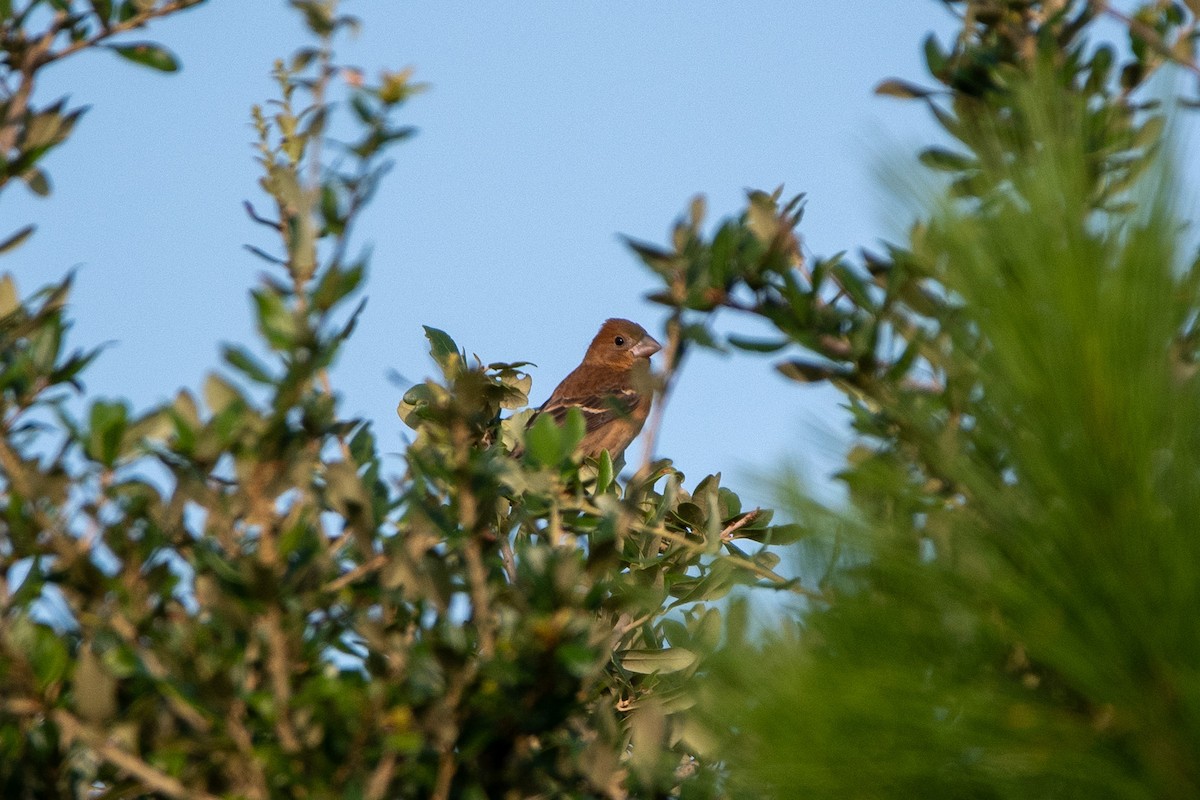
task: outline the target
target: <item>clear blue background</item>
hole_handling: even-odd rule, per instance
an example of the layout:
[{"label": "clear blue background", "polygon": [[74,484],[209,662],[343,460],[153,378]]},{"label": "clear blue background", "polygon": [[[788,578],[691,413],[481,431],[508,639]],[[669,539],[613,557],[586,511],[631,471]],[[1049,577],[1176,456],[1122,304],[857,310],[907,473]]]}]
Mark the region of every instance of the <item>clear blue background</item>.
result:
[{"label": "clear blue background", "polygon": [[[411,65],[432,89],[409,104],[407,118],[421,133],[394,151],[396,165],[360,226],[358,240],[373,247],[367,310],[333,375],[347,413],[372,418],[385,451],[400,452],[405,431],[394,412],[401,391],[387,377],[391,369],[414,381],[432,373],[421,324],[440,327],[485,361],[536,361],[531,401],[539,404],[576,363],[603,318],[629,316],[657,334],[664,312],[642,298],[655,283],[618,238],[622,234],[661,243],[694,194],[705,193],[712,218],[738,212],[748,187],[809,194],[802,232],[808,253],[856,252],[890,233],[875,169],[881,161],[938,135],[920,104],[873,96],[872,88],[889,76],[925,81],[919,43],[930,30],[946,36],[956,24],[934,0],[865,3],[741,3],[527,2],[523,3],[345,2],[343,10],[363,19],[363,34],[340,44],[337,59],[372,72]],[[181,386],[198,390],[223,341],[251,339],[253,326],[247,291],[265,267],[242,244],[275,245],[242,211],[243,199],[260,200],[248,108],[273,96],[270,64],[306,42],[298,18],[281,2],[213,2],[126,38],[161,41],[180,57],[184,69],[174,76],[154,73],[104,53],[89,53],[49,69],[39,89],[41,99],[69,93],[73,103],[92,105],[70,141],[47,160],[54,195],[42,201],[15,187],[2,196],[4,235],[31,220],[40,224],[35,238],[0,263],[27,293],[78,266],[72,345],[112,343],[85,377],[90,395],[130,397],[139,409],[170,399]],[[695,353],[685,365],[657,447],[694,481],[719,469],[750,503],[771,500],[752,478],[790,458],[818,483],[841,463],[846,424],[831,390],[794,385],[775,375],[769,358]],[[754,326],[728,315],[718,327],[753,332]]]}]

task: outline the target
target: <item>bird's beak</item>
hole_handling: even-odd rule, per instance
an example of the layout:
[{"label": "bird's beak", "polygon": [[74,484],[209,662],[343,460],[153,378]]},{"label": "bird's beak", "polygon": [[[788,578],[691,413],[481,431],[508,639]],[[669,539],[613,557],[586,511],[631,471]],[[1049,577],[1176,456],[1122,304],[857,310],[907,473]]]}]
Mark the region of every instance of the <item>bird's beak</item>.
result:
[{"label": "bird's beak", "polygon": [[661,344],[647,333],[630,351],[635,358],[648,358],[661,350]]}]

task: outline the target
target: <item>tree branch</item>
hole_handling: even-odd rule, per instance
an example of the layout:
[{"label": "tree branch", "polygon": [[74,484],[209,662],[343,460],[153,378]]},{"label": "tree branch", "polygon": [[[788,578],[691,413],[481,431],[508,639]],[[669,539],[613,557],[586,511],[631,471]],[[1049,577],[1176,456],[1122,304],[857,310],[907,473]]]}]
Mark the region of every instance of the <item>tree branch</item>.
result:
[{"label": "tree branch", "polygon": [[67,742],[80,742],[93,751],[101,758],[142,783],[151,790],[179,800],[220,800],[216,796],[197,789],[190,789],[177,779],[157,769],[136,756],[122,749],[108,740],[104,734],[94,729],[63,709],[56,709],[50,714]]}]

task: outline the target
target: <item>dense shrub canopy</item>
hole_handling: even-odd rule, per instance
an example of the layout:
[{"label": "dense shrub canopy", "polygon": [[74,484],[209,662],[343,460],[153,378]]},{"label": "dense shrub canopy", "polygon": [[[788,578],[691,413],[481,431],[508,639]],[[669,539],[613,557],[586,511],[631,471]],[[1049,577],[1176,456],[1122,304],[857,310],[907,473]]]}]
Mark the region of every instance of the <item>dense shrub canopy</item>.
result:
[{"label": "dense shrub canopy", "polygon": [[[368,264],[351,235],[397,144],[410,135],[403,108],[422,87],[408,72],[383,72],[375,84],[340,69],[333,46],[352,21],[330,0],[295,0],[316,42],[277,64],[278,96],[253,111],[263,196],[247,206],[264,237],[250,246],[269,268],[252,293],[260,341],[229,344],[199,398],[184,390],[159,409],[82,395],[81,377],[97,352],[65,350],[71,280],[34,290],[0,279],[0,787],[2,796],[484,798],[1053,796],[1194,797],[1200,789],[1200,648],[1196,641],[1200,558],[1191,528],[1200,500],[1195,383],[1197,268],[1183,251],[1169,161],[1161,155],[1164,113],[1144,83],[1167,63],[1200,74],[1194,61],[1195,7],[1151,1],[1126,14],[1098,1],[942,0],[963,22],[953,44],[924,43],[933,88],[894,78],[878,91],[927,104],[954,144],[928,147],[920,161],[945,179],[921,198],[909,239],[860,256],[807,257],[798,242],[803,198],[752,191],[742,213],[710,224],[697,198],[664,244],[629,243],[661,285],[650,298],[665,310],[663,364],[654,389],[667,395],[689,347],[728,347],[771,355],[784,376],[842,390],[858,440],[842,473],[851,506],[824,510],[780,479],[790,525],[742,504],[717,475],[689,481],[667,459],[629,465],[578,457],[581,418],[527,428],[527,364],[480,362],[443,330],[425,329],[437,375],[398,397],[400,418],[415,432],[400,475],[386,473],[369,423],[343,417],[328,369],[355,328]],[[147,68],[174,70],[169,51],[121,35],[204,0],[1,3],[0,190],[15,178],[44,193],[43,156],[67,140],[80,111],[35,91],[42,67],[102,45]],[[766,629],[750,630],[744,596],[751,590],[788,597]],[[717,313],[756,316],[775,338],[722,336]],[[1087,41],[1100,18],[1121,24],[1129,47]],[[17,248],[33,229],[21,228],[0,249]]]}]

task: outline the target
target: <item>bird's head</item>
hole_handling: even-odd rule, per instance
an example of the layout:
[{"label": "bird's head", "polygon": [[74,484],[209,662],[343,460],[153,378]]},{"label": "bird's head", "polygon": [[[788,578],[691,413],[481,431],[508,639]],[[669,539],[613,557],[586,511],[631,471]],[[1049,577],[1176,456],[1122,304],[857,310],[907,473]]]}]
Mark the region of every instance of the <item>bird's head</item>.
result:
[{"label": "bird's head", "polygon": [[589,347],[584,361],[625,370],[631,367],[640,359],[647,360],[661,349],[661,345],[639,325],[631,321],[623,319],[609,319],[603,325]]}]

